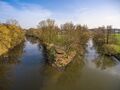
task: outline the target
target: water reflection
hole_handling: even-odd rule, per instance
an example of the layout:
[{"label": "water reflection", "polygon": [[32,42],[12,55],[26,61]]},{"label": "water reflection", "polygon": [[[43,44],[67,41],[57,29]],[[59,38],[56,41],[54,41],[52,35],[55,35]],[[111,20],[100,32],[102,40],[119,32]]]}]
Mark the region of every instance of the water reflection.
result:
[{"label": "water reflection", "polygon": [[104,56],[100,56],[97,52],[92,42],[91,38],[87,44],[89,46],[86,48],[87,52],[86,51],[85,57],[81,57],[80,59],[79,55],[77,55],[72,62],[68,65],[64,71],[58,71],[47,64],[45,63],[46,59],[46,58],[43,47],[42,46],[37,39],[31,37],[27,38],[26,37],[26,42],[17,47],[16,47],[8,53],[0,57],[0,90],[120,90],[120,85],[119,87],[120,81],[120,64],[112,59],[108,57]]},{"label": "water reflection", "polygon": [[9,80],[8,76],[10,68],[4,65],[0,65],[0,90],[5,90],[9,89],[12,82],[13,81]]},{"label": "water reflection", "polygon": [[91,67],[94,68],[104,70],[108,68],[112,67],[116,65],[116,61],[109,57],[103,55],[99,55],[97,52],[95,47],[94,47],[92,39],[89,39],[88,43],[87,44],[87,49],[86,47],[87,53],[86,51],[85,57],[86,65]]},{"label": "water reflection", "polygon": [[96,67],[102,69],[100,70],[104,70],[108,68],[113,67],[117,64],[116,63],[113,59],[112,61],[112,58],[105,56],[101,56],[96,60],[94,60],[94,62],[96,65]]},{"label": "water reflection", "polygon": [[0,64],[15,64],[20,62],[20,59],[24,51],[25,50],[23,50],[25,46],[24,43],[25,42],[22,43],[9,51],[9,52],[1,56],[0,57]]},{"label": "water reflection", "polygon": [[42,84],[42,74],[41,74],[44,68],[45,63],[44,54],[43,48],[39,42],[38,44],[38,40],[34,38],[30,38],[30,37],[25,39],[27,40],[14,48],[7,53],[0,57],[0,90],[39,90],[39,89]]},{"label": "water reflection", "polygon": [[83,59],[78,58],[78,55],[71,64],[69,64],[65,70],[65,71],[60,72],[60,71],[55,70],[55,69],[48,66],[44,72],[44,79],[43,88],[40,89],[42,90],[78,90],[79,86],[79,82],[78,82],[81,76],[82,70],[82,69],[84,66],[84,64]]},{"label": "water reflection", "polygon": [[28,41],[33,44],[39,43],[39,40],[37,38],[28,36],[26,37],[26,41]]},{"label": "water reflection", "polygon": [[11,71],[14,66],[13,64],[17,64],[20,63],[20,59],[24,51],[23,52],[24,44],[25,43],[21,43],[21,44],[17,46],[13,49],[9,51],[9,52],[5,54],[0,57],[0,90],[8,90],[13,83],[11,79],[10,73],[10,69]]}]

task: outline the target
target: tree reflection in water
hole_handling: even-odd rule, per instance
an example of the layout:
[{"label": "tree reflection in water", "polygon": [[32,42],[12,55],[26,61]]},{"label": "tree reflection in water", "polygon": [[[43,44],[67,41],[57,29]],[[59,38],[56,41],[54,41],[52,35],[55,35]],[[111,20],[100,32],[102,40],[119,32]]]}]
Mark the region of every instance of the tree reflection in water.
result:
[{"label": "tree reflection in water", "polygon": [[10,50],[9,51],[9,52],[5,54],[0,57],[0,64],[15,64],[20,62],[20,58],[22,55],[24,51],[25,50],[23,50],[25,46],[24,43],[25,42],[22,43],[14,48]]},{"label": "tree reflection in water", "polygon": [[9,51],[9,52],[5,54],[0,57],[0,90],[8,90],[12,84],[12,80],[10,78],[10,74],[9,69],[10,71],[12,67],[10,67],[15,65],[13,64],[17,64],[20,63],[20,58],[22,55],[24,51],[23,48],[24,50],[24,42],[22,43]]},{"label": "tree reflection in water", "polygon": [[100,70],[104,70],[110,67],[112,67],[116,65],[115,59],[114,61],[112,58],[105,56],[100,56],[100,58],[99,56],[97,60],[94,60],[94,62],[96,65],[96,67],[102,69]]},{"label": "tree reflection in water", "polygon": [[78,90],[79,86],[79,84],[78,80],[81,76],[82,70],[85,64],[82,58],[81,59],[76,56],[75,59],[71,62],[72,63],[68,65],[64,71],[58,71],[55,69],[49,66],[47,67],[46,68],[43,73],[43,76],[45,76],[44,79],[43,88],[42,86],[41,90],[67,90],[65,89],[70,90]]}]

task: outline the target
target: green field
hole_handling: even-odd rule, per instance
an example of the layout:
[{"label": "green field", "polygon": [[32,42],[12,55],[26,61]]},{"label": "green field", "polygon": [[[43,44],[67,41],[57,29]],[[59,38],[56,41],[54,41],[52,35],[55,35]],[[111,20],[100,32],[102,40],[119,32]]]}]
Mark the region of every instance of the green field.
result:
[{"label": "green field", "polygon": [[118,41],[118,45],[120,49],[120,34],[116,34],[115,37],[116,37]]},{"label": "green field", "polygon": [[115,34],[115,37],[117,38],[119,45],[120,43],[120,34]]},{"label": "green field", "polygon": [[116,37],[120,38],[120,34],[115,34]]}]

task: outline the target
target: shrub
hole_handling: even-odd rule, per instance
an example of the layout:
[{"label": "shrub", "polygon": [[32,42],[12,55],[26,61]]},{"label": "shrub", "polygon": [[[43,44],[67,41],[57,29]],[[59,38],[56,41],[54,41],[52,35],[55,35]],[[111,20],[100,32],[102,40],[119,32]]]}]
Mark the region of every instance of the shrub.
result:
[{"label": "shrub", "polygon": [[103,45],[104,50],[104,54],[110,55],[114,55],[120,53],[120,47],[118,45],[110,44],[107,44]]},{"label": "shrub", "polygon": [[9,24],[8,24],[2,23],[4,24],[0,24],[0,54],[4,53],[15,46],[21,43],[24,39],[24,33],[20,27],[15,25]]}]

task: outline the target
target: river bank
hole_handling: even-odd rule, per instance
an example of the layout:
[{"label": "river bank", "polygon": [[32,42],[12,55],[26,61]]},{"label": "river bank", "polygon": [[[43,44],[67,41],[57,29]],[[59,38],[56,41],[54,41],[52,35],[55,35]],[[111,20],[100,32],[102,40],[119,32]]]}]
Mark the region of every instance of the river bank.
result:
[{"label": "river bank", "polygon": [[4,24],[0,24],[0,56],[3,54],[7,53],[10,49],[12,49],[16,46],[23,42],[25,37],[24,38],[24,33],[22,29],[18,26],[10,24],[8,24],[2,23]]}]

